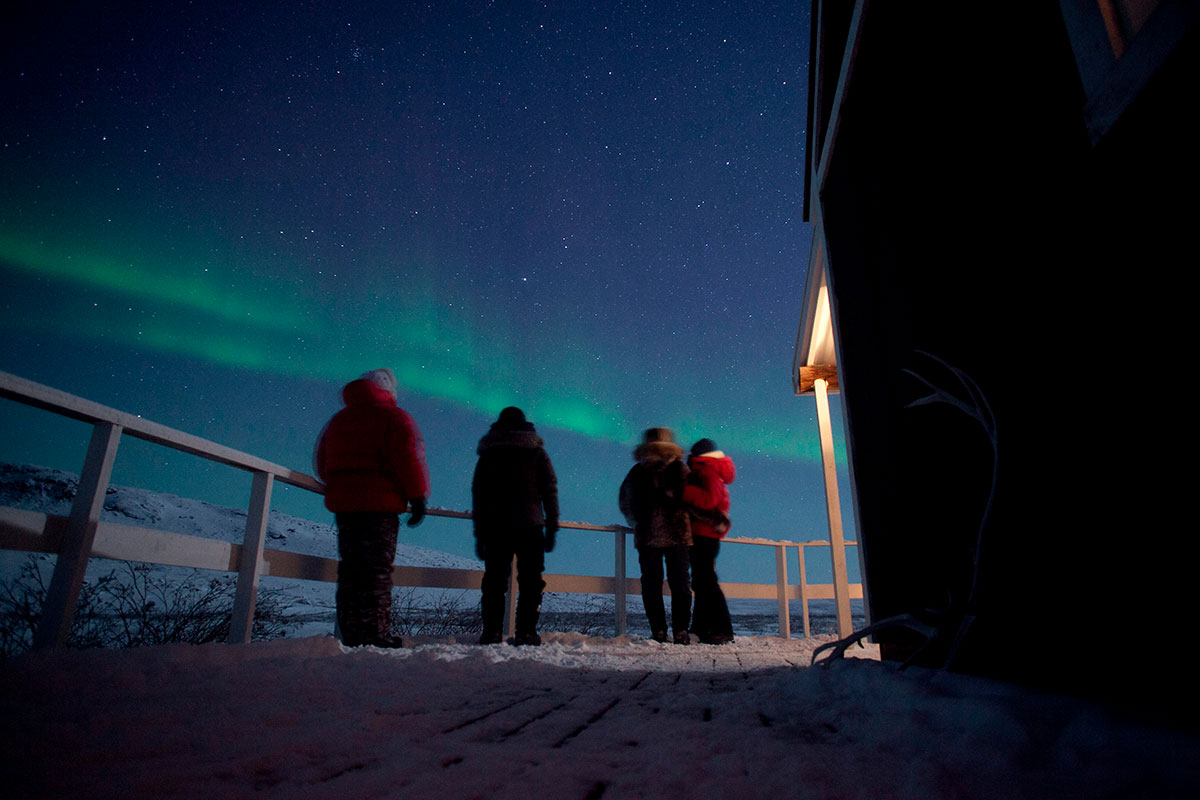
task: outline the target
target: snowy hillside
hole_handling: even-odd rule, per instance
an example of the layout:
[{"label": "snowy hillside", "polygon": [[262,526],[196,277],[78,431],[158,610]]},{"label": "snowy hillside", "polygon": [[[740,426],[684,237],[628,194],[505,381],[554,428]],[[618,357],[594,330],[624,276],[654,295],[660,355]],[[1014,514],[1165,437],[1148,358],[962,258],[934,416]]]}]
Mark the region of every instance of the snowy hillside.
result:
[{"label": "snowy hillside", "polygon": [[[104,505],[102,520],[189,535],[202,536],[240,544],[244,536],[246,511],[219,507],[206,502],[134,488],[110,486]],[[46,513],[65,515],[69,513],[78,482],[77,476],[61,471],[36,466],[0,464],[0,505]],[[270,548],[331,558],[337,558],[336,532],[331,524],[315,522],[274,511],[269,516],[267,544]],[[397,563],[406,565],[470,569],[479,569],[478,562],[432,549],[401,543],[397,550]]]},{"label": "snowy hillside", "polygon": [[[216,506],[207,502],[130,487],[109,486],[101,520],[240,544],[244,536],[247,511]],[[77,475],[37,466],[0,464],[0,505],[51,514],[68,515],[78,486]],[[334,586],[330,583],[263,577],[260,587],[275,591],[283,603],[283,611],[290,624],[289,635],[331,633],[334,619]],[[332,526],[272,511],[268,520],[267,548],[337,559],[336,531]],[[404,565],[467,569],[479,569],[478,562],[428,548],[399,543],[396,563]],[[423,604],[452,602],[462,607],[473,607],[477,602],[476,593],[429,590],[413,599]],[[151,572],[178,586],[201,571],[183,568],[152,566]],[[11,579],[25,559],[24,553],[0,552],[0,578]],[[94,581],[113,571],[113,563],[98,559],[89,566],[88,581]]]}]

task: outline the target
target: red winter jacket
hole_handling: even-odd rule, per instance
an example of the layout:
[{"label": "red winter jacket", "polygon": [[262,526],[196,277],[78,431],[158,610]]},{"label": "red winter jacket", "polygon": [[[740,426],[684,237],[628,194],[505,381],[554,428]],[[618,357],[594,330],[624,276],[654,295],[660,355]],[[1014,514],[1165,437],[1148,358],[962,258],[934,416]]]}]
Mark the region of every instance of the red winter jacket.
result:
[{"label": "red winter jacket", "polygon": [[394,396],[374,383],[362,378],[345,385],[342,395],[346,407],[333,416],[319,437],[314,460],[317,476],[326,483],[325,506],[332,512],[373,511],[402,513],[407,510],[408,499],[427,498],[430,490],[422,436],[412,416],[397,406]]},{"label": "red winter jacket", "polygon": [[[730,507],[730,495],[726,485],[734,481],[736,474],[734,463],[728,456],[721,454],[712,456],[698,456],[690,458],[688,463],[691,470],[683,495],[685,503],[704,509],[718,509],[728,514]],[[692,535],[713,538],[723,538],[725,534],[718,534],[711,526],[695,517],[691,518]]]}]

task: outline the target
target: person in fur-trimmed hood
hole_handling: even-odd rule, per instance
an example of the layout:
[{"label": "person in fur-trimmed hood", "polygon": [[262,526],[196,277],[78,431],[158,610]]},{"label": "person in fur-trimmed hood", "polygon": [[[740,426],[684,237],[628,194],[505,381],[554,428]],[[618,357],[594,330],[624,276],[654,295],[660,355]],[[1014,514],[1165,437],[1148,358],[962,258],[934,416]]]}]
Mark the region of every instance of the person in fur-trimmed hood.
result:
[{"label": "person in fur-trimmed hood", "polygon": [[733,641],[733,631],[728,607],[715,570],[715,563],[725,531],[716,531],[704,511],[719,511],[727,516],[730,508],[730,496],[727,486],[734,481],[736,474],[734,462],[719,449],[712,439],[702,438],[691,447],[688,463],[690,470],[683,497],[692,514],[693,545],[690,552],[692,587],[695,593],[692,630],[703,644],[724,644]]},{"label": "person in fur-trimmed hood", "polygon": [[619,492],[619,507],[634,532],[641,573],[642,596],[653,639],[665,643],[667,635],[666,613],[662,589],[664,561],[672,597],[671,620],[675,644],[690,644],[688,629],[691,611],[691,591],[688,570],[688,553],[692,540],[689,516],[683,503],[683,493],[688,470],[682,459],[683,451],[674,441],[674,434],[669,428],[656,427],[645,430],[642,443],[633,452],[635,464],[626,475]]},{"label": "person in fur-trimmed hood", "polygon": [[334,513],[338,534],[339,559],[336,597],[338,629],[343,643],[348,646],[369,645],[397,648],[400,640],[390,635],[391,577],[401,513],[412,510],[406,525],[413,528],[424,519],[430,486],[422,436],[413,418],[396,404],[397,381],[391,369],[376,369],[347,384],[341,393],[345,406],[330,419],[318,438],[314,456],[315,473],[325,484],[325,506]]},{"label": "person in fur-trimmed hood", "polygon": [[505,598],[513,556],[517,557],[518,593],[515,645],[537,645],[542,642],[536,631],[543,589],[544,554],[554,549],[559,520],[556,476],[552,464],[534,427],[518,407],[506,407],[479,442],[477,450],[479,457],[472,481],[473,517],[477,556],[485,563],[485,573],[481,583],[483,628],[480,644],[501,643]]}]

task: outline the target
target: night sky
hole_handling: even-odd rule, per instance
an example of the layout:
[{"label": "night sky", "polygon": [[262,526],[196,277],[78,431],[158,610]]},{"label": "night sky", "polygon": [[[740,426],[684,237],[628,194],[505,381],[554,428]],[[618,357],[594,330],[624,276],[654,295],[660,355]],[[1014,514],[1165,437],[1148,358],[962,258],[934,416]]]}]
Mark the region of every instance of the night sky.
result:
[{"label": "night sky", "polygon": [[[801,220],[809,23],[807,3],[756,3],[8,3],[0,21],[0,369],[309,472],[315,435],[340,404],[340,386],[369,368],[391,366],[401,382],[400,403],[414,415],[426,438],[435,505],[467,509],[476,442],[502,407],[518,404],[538,427],[558,471],[564,519],[621,522],[615,496],[642,428],[669,425],[685,447],[701,436],[713,437],[739,467],[732,508],[735,535],[808,540],[826,536],[814,402],[791,395],[790,370],[812,228]],[[113,481],[229,504],[246,502],[249,475],[124,438]],[[0,406],[0,459],[79,471],[88,427],[5,401]],[[547,569],[600,573],[612,568],[609,538],[565,534]],[[767,550],[728,547],[722,552],[723,578],[770,581],[775,563]],[[469,524],[432,520],[403,540],[470,554]],[[330,519],[312,495],[279,486],[273,507],[314,519]],[[845,481],[840,412],[834,408],[835,432]]]}]

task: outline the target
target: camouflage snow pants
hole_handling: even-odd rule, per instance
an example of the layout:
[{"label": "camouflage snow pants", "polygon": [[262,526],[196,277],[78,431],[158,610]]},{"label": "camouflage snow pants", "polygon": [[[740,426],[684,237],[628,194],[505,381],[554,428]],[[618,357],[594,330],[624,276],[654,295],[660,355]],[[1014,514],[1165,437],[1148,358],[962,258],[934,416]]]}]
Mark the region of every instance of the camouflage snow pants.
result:
[{"label": "camouflage snow pants", "polygon": [[392,566],[396,552],[399,515],[387,512],[340,512],[335,515],[338,530],[339,560],[336,598],[337,620],[342,642],[348,646],[381,643],[389,636],[392,589]]}]

